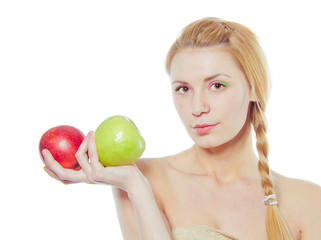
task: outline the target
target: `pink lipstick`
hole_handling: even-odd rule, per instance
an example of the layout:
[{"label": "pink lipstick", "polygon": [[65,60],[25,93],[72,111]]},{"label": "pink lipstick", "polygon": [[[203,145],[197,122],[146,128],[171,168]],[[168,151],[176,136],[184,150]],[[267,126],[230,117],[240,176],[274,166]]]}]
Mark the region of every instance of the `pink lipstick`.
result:
[{"label": "pink lipstick", "polygon": [[207,125],[209,124],[204,124],[200,125],[195,125],[193,128],[194,131],[199,135],[205,135],[209,133],[217,124]]}]

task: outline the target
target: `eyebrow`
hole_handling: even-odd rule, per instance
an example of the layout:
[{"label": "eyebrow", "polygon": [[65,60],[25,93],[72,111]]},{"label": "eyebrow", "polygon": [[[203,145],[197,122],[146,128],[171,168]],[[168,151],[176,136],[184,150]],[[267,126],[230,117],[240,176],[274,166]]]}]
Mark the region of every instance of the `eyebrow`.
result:
[{"label": "eyebrow", "polygon": [[[217,74],[213,75],[205,78],[204,81],[205,82],[207,82],[213,80],[218,77],[220,76],[224,76],[230,78],[232,77],[226,74],[220,73]],[[172,85],[176,83],[185,84],[189,84],[189,83],[184,81],[178,80],[177,80],[173,82]]]},{"label": "eyebrow", "polygon": [[204,82],[210,81],[220,76],[224,76],[230,78],[232,77],[226,74],[219,73],[217,74],[216,74],[212,76],[208,77],[204,79]]}]

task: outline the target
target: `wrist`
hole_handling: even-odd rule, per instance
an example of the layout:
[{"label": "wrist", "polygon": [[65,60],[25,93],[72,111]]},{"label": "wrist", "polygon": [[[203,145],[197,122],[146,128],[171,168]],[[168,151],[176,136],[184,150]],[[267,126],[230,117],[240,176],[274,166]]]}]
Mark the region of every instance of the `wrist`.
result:
[{"label": "wrist", "polygon": [[137,171],[133,175],[131,179],[130,183],[127,189],[127,191],[128,197],[132,200],[130,201],[135,201],[141,199],[143,198],[141,197],[151,196],[153,195],[151,187],[149,182],[143,174],[137,168]]}]

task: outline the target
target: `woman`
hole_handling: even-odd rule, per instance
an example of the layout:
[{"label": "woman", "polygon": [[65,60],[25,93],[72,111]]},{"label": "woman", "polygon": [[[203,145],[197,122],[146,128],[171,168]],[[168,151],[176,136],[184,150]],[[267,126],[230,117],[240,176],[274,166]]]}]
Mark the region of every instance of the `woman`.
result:
[{"label": "woman", "polygon": [[[200,239],[267,239],[271,240],[288,239],[315,240],[321,237],[321,191],[320,187],[308,182],[287,178],[271,171],[268,164],[268,143],[266,137],[266,124],[264,114],[269,93],[269,84],[263,54],[254,34],[242,25],[213,18],[207,18],[192,23],[186,27],[170,49],[166,61],[166,67],[172,83],[174,103],[178,113],[189,134],[195,143],[193,147],[175,155],[157,159],[141,159],[134,165],[104,168],[98,161],[94,133],[90,131],[77,152],[77,158],[82,168],[79,172],[63,169],[52,157],[48,150],[43,152],[46,164],[45,169],[49,175],[66,183],[71,182],[104,183],[114,186],[113,191],[120,223],[124,239],[173,239],[177,240]],[[255,130],[257,142],[256,147],[258,155],[257,157],[252,145],[251,126]]]}]

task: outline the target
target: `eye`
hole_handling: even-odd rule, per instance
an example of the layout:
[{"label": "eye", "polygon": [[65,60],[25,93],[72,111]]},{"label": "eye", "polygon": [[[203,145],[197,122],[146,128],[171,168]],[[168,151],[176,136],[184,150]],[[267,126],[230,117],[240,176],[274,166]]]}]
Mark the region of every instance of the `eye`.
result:
[{"label": "eye", "polygon": [[209,89],[210,89],[215,91],[220,90],[223,88],[227,87],[229,85],[225,82],[220,81],[216,81],[211,83],[210,82]]},{"label": "eye", "polygon": [[176,88],[175,91],[180,94],[184,94],[190,92],[191,90],[189,87],[185,86],[180,86]]}]

